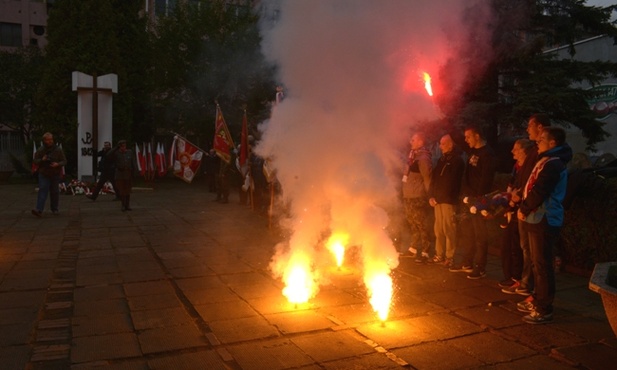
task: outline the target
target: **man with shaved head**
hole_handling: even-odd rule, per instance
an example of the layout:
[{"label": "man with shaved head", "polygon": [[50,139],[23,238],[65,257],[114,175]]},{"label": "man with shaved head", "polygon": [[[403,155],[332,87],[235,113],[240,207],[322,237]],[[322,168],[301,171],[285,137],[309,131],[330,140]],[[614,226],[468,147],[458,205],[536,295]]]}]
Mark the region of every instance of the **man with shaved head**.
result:
[{"label": "man with shaved head", "polygon": [[457,243],[456,232],[456,225],[454,221],[454,217],[461,187],[462,176],[464,171],[464,163],[462,157],[455,152],[454,143],[450,135],[445,135],[440,139],[439,146],[442,154],[433,170],[428,194],[429,198],[429,203],[434,209],[435,216],[434,231],[436,240],[435,245],[436,252],[431,262],[436,263],[443,263],[447,268],[452,266]]}]

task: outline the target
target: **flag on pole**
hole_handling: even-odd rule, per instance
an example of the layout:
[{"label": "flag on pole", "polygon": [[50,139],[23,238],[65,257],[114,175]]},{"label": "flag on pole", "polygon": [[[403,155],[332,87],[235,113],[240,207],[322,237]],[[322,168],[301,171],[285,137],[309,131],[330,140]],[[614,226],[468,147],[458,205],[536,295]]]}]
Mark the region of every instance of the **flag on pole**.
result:
[{"label": "flag on pole", "polygon": [[224,119],[222,112],[218,104],[217,103],[216,113],[215,128],[215,132],[213,146],[215,150],[217,155],[223,160],[228,163],[230,162],[231,158],[231,151],[234,147],[234,143]]},{"label": "flag on pole", "polygon": [[[191,183],[200,166],[204,151],[203,151],[180,135],[176,135],[172,147],[176,151],[173,155],[173,174],[186,182]],[[169,158],[172,158],[171,153]]]},{"label": "flag on pole", "polygon": [[149,142],[147,151],[146,155],[148,171],[148,178],[152,180],[154,177],[156,170],[155,168],[151,142]]},{"label": "flag on pole", "polygon": [[144,175],[145,171],[142,164],[142,155],[140,151],[139,147],[137,143],[135,143],[135,148],[137,169],[142,176]]},{"label": "flag on pole", "polygon": [[168,168],[173,168],[176,157],[175,155],[176,153],[176,142],[178,137],[177,134],[174,138],[169,154],[169,157]]},{"label": "flag on pole", "polygon": [[32,163],[31,170],[32,174],[36,173],[38,170],[38,165],[34,163],[35,155],[37,150],[36,145],[36,144],[33,140],[33,148],[32,159]]},{"label": "flag on pole", "polygon": [[246,176],[248,169],[249,146],[248,141],[248,128],[246,111],[244,111],[243,119],[242,123],[241,142],[241,146],[239,156],[239,169],[242,175]]}]

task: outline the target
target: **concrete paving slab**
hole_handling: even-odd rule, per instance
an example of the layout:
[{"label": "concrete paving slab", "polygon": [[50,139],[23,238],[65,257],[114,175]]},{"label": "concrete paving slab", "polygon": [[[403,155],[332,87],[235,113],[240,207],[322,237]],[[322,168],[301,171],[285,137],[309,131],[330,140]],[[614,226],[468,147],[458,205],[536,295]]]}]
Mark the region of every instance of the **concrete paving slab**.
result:
[{"label": "concrete paving slab", "polygon": [[272,299],[276,300],[277,297],[281,297],[282,293],[283,287],[278,284],[273,280],[268,281],[258,285],[253,284],[237,285],[230,287],[233,291],[235,293],[243,299],[251,301],[261,299],[268,300]]},{"label": "concrete paving slab", "polygon": [[220,341],[222,343],[226,344],[244,341],[270,338],[280,336],[279,331],[267,321],[261,317],[250,317],[231,320],[226,320],[216,321],[208,323],[212,331]]},{"label": "concrete paving slab", "polygon": [[117,314],[125,314],[129,312],[129,309],[125,299],[105,299],[107,300],[89,301],[79,301],[74,303],[73,315],[76,317],[93,317],[102,315]]},{"label": "concrete paving slab", "polygon": [[416,369],[438,369],[443,370],[466,369],[481,368],[485,363],[470,354],[455,347],[448,345],[448,342],[430,342],[394,350],[392,350],[393,353],[404,360]]},{"label": "concrete paving slab", "polygon": [[446,344],[472,356],[486,364],[494,364],[531,356],[537,353],[526,346],[508,341],[497,335],[488,332],[484,332],[445,341]]},{"label": "concrete paving slab", "polygon": [[565,363],[559,361],[547,356],[536,355],[529,357],[497,364],[490,367],[492,369],[499,370],[522,369],[531,369],[554,370],[572,370],[573,367]]},{"label": "concrete paving slab", "polygon": [[298,336],[291,339],[292,342],[313,359],[319,362],[324,362],[343,359],[373,353],[374,349],[369,345],[363,341],[361,337],[351,331],[338,331],[336,332],[325,332]]},{"label": "concrete paving slab", "polygon": [[144,359],[130,360],[125,360],[103,361],[97,361],[71,365],[71,370],[89,370],[93,369],[100,370],[150,370],[146,360]]},{"label": "concrete paving slab", "polygon": [[169,327],[161,327],[142,331],[138,333],[138,337],[141,348],[144,354],[150,354],[170,351],[185,350],[197,348],[204,348],[209,344],[201,332],[191,323],[186,325]]},{"label": "concrete paving slab", "polygon": [[193,353],[176,354],[148,360],[148,368],[152,370],[166,370],[170,369],[177,370],[194,370],[198,369],[219,370],[227,370],[229,369],[214,350],[204,350]]},{"label": "concrete paving slab", "polygon": [[617,362],[617,352],[615,349],[600,343],[587,343],[576,346],[564,347],[556,348],[551,351],[552,354],[569,362],[576,366],[582,367],[588,369],[606,369],[614,367]]},{"label": "concrete paving slab", "polygon": [[517,311],[516,313],[510,310],[507,310],[498,305],[483,305],[481,306],[465,309],[456,310],[457,315],[477,324],[482,327],[499,328],[504,328],[516,325],[524,324],[520,320],[522,315]]},{"label": "concrete paving slab", "polygon": [[116,334],[99,335],[87,337],[73,338],[71,346],[70,358],[73,363],[79,363],[96,361],[101,360],[110,360],[134,357],[141,357],[142,354],[137,337],[134,333],[120,333]]},{"label": "concrete paving slab", "polygon": [[238,298],[235,299],[229,301],[198,305],[194,306],[197,311],[206,322],[250,317],[259,315],[248,303]]},{"label": "concrete paving slab", "polygon": [[31,349],[29,345],[13,346],[12,345],[7,347],[3,346],[0,350],[0,369],[24,369],[29,361],[31,356]]},{"label": "concrete paving slab", "polygon": [[[513,338],[517,338],[517,341],[535,350],[545,352],[552,348],[567,347],[585,343],[585,340],[577,335],[562,331],[550,324],[545,325],[536,325],[532,326],[526,325],[514,326],[501,330],[502,334]],[[554,320],[560,320],[558,312],[554,316]]]},{"label": "concrete paving slab", "polygon": [[158,281],[137,282],[124,284],[124,289],[126,293],[127,297],[146,296],[153,295],[166,294],[170,294],[175,295],[175,291],[173,286],[169,282],[165,280],[156,280]]},{"label": "concrete paving slab", "polygon": [[74,290],[74,299],[76,302],[83,301],[92,301],[124,298],[124,291],[122,285],[116,285],[93,286],[89,287],[79,287]]},{"label": "concrete paving slab", "polygon": [[193,324],[193,319],[188,315],[183,307],[173,307],[171,308],[162,308],[151,310],[130,311],[133,321],[133,326],[137,331],[156,328],[169,328],[177,326],[183,326]]},{"label": "concrete paving slab", "polygon": [[129,307],[131,311],[150,310],[170,308],[182,306],[178,298],[175,294],[167,293],[163,294],[157,294],[142,296],[134,296],[127,299]]},{"label": "concrete paving slab", "polygon": [[234,359],[240,366],[243,370],[259,370],[263,369],[276,370],[290,369],[313,364],[314,360],[310,358],[307,354],[291,341],[287,339],[271,339],[262,341],[230,346],[228,350]]},{"label": "concrete paving slab", "polygon": [[331,320],[312,310],[298,310],[296,311],[266,315],[264,316],[266,320],[276,327],[284,334],[308,332],[330,328],[335,324]]},{"label": "concrete paving slab", "polygon": [[193,306],[201,305],[206,304],[227,302],[234,301],[239,297],[227,287],[221,287],[219,288],[215,288],[199,290],[188,290],[183,292],[187,298]]},{"label": "concrete paving slab", "polygon": [[123,333],[129,333],[134,330],[131,316],[127,313],[120,313],[116,314],[111,314],[97,315],[96,317],[90,316],[74,317],[71,322],[72,336],[75,337],[84,337],[108,334]]}]

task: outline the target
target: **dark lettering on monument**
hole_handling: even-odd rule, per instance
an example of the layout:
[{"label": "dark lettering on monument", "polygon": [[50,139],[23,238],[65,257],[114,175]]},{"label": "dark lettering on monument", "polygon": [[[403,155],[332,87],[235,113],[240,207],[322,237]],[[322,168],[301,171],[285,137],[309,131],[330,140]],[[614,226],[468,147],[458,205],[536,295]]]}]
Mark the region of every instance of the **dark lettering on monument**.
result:
[{"label": "dark lettering on monument", "polygon": [[[81,140],[84,145],[87,145],[92,144],[93,138],[91,133],[86,131],[85,135],[85,139],[82,138]],[[92,147],[82,147],[81,150],[81,155],[84,156],[93,156],[94,152]]]},{"label": "dark lettering on monument", "polygon": [[82,143],[88,145],[86,144],[91,144],[93,140],[92,135],[90,132],[86,132],[85,134],[86,138],[85,141],[83,138],[81,139]]}]

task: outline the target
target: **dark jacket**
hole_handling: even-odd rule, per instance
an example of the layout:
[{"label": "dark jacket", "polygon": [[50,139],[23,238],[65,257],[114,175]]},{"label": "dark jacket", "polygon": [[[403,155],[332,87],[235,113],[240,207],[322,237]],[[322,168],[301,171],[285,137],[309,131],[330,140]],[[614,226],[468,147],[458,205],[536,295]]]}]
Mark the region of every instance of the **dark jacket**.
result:
[{"label": "dark jacket", "polygon": [[436,165],[432,172],[431,181],[428,194],[429,198],[435,198],[437,203],[453,204],[457,204],[458,199],[460,192],[462,177],[464,170],[464,163],[462,157],[452,151],[442,155],[438,160]]},{"label": "dark jacket", "polygon": [[468,152],[468,158],[465,172],[463,177],[462,190],[462,195],[466,197],[478,197],[490,193],[492,189],[493,180],[496,169],[496,157],[493,151],[487,144],[480,148],[471,148]]},{"label": "dark jacket", "polygon": [[404,198],[417,198],[426,197],[430,186],[432,166],[432,160],[431,153],[425,148],[423,147],[419,149],[410,151],[408,159],[407,176],[407,181],[403,183],[402,189]]},{"label": "dark jacket", "polygon": [[525,186],[527,190],[519,209],[526,218],[525,222],[532,223],[538,223],[545,215],[549,225],[558,227],[563,225],[564,211],[562,203],[565,196],[567,181],[567,170],[566,165],[572,157],[572,149],[567,145],[563,145],[552,149],[538,155],[538,161],[534,167],[532,173],[537,170],[537,175],[534,180],[531,175]]},{"label": "dark jacket", "polygon": [[136,165],[136,158],[132,150],[128,149],[124,152],[120,151],[118,146],[116,146],[107,153],[106,159],[114,162],[116,167],[115,172],[115,180],[127,180],[132,179],[135,173]]},{"label": "dark jacket", "polygon": [[[41,146],[35,153],[33,161],[38,167],[38,172],[42,175],[46,177],[52,177],[61,175],[62,171],[62,167],[66,165],[66,158],[61,148],[54,144],[53,146],[49,147]],[[55,162],[58,163],[59,167],[51,167],[51,163]],[[46,155],[47,157],[44,161],[43,159]]]}]

